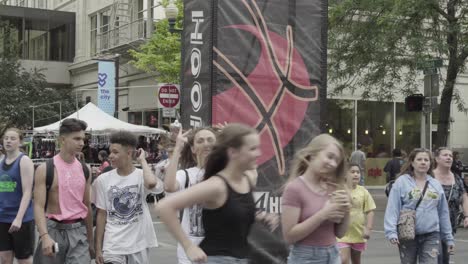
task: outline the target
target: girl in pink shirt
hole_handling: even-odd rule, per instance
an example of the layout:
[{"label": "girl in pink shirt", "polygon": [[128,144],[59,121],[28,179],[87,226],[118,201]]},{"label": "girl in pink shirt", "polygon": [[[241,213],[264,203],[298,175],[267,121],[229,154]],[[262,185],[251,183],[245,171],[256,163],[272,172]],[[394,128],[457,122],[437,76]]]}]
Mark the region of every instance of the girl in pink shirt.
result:
[{"label": "girl in pink shirt", "polygon": [[344,184],[347,166],[343,147],[336,139],[326,133],[316,137],[304,148],[297,153],[294,159],[290,177],[283,194],[282,203],[282,214],[281,218],[284,238],[292,246],[288,260],[288,264],[294,264],[314,262],[326,264],[341,264],[339,251],[336,245],[336,237],[342,237],[346,232],[349,221],[349,213],[351,205],[349,194]]}]

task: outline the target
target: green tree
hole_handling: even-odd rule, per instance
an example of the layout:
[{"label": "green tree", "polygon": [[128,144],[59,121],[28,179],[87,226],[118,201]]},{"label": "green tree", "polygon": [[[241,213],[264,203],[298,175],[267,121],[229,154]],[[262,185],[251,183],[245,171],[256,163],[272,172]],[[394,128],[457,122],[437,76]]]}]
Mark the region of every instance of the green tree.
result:
[{"label": "green tree", "polygon": [[336,84],[333,94],[338,94],[346,90],[354,91],[358,88],[363,89],[362,97],[383,100],[393,100],[396,93],[410,94],[415,91],[422,73],[417,67],[417,63],[436,57],[444,59],[445,74],[442,78],[441,101],[438,116],[437,146],[445,146],[447,142],[447,133],[449,125],[451,101],[455,101],[459,111],[468,112],[458,90],[454,89],[455,83],[459,74],[465,69],[468,55],[468,1],[464,0],[331,0],[329,11],[329,76],[331,81]]},{"label": "green tree", "polygon": [[[131,50],[129,51],[133,59],[131,62],[137,68],[146,72],[153,74],[158,82],[165,83],[180,83],[181,57],[181,37],[180,32],[171,33],[169,30],[169,24],[167,19],[164,19],[155,23],[155,30],[149,41],[140,46],[139,50]],[[175,28],[180,30],[182,27],[183,15],[183,0],[177,0],[175,3],[179,10]],[[161,1],[162,6],[166,7],[170,1],[164,0],[166,1]]]},{"label": "green tree", "polygon": [[[23,129],[31,127],[32,123],[32,109],[30,106],[55,102],[59,101],[62,102],[62,113],[67,114],[74,110],[74,100],[70,89],[64,89],[48,88],[45,77],[40,70],[36,69],[28,71],[23,68],[19,59],[19,47],[17,39],[18,31],[5,21],[0,21],[0,116],[0,132],[2,135],[6,128],[14,126]],[[43,125],[59,120],[59,106],[56,104],[37,108],[35,111],[36,126]]]}]

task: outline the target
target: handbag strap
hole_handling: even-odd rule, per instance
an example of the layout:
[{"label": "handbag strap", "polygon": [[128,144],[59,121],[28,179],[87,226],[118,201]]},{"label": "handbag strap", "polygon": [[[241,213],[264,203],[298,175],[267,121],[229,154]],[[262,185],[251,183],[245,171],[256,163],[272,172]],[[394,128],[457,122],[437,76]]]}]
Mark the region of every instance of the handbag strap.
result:
[{"label": "handbag strap", "polygon": [[455,184],[454,182],[451,187],[450,193],[448,198],[447,201],[449,202],[452,196],[453,188]]},{"label": "handbag strap", "polygon": [[418,201],[416,205],[415,210],[417,209],[423,198],[427,189],[429,181],[426,180],[426,182],[422,193],[421,196]]}]

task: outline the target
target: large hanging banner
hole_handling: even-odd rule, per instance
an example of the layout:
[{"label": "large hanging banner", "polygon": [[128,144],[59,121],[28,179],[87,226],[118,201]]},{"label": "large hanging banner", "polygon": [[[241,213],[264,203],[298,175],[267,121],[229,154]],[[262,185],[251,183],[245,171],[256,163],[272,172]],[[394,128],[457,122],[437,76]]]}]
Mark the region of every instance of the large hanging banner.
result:
[{"label": "large hanging banner", "polygon": [[[206,54],[202,52],[200,63],[202,69],[213,68],[202,87],[207,94],[211,94],[211,107],[203,112],[204,124],[211,124],[239,122],[255,127],[259,131],[261,138],[262,155],[259,160],[259,173],[258,188],[265,193],[257,193],[259,206],[271,211],[279,211],[279,201],[271,191],[280,190],[288,175],[289,166],[295,152],[306,145],[312,138],[320,133],[321,110],[324,106],[326,96],[327,28],[327,1],[323,0],[210,0],[192,1],[185,1],[184,67],[183,74],[187,78],[193,71],[194,60],[186,58],[192,54],[193,44],[188,45],[189,32],[194,32],[198,20],[193,16],[194,12],[204,8],[209,11],[212,6],[212,33],[209,26],[202,23],[198,25],[198,33],[203,27],[208,35],[203,35],[205,48],[210,47],[211,51]],[[182,110],[185,114],[184,124],[188,123],[187,115],[191,114],[192,107],[184,98],[193,87],[194,79],[184,78]],[[208,21],[205,16],[204,23]],[[192,68],[188,66],[191,61]]]},{"label": "large hanging banner", "polygon": [[116,67],[114,61],[99,61],[98,64],[98,91],[97,97],[98,107],[109,115],[114,116],[116,99],[115,94],[115,85]]},{"label": "large hanging banner", "polygon": [[211,107],[212,85],[212,57],[213,39],[212,34],[213,26],[213,7],[214,1],[210,0],[191,0],[184,3],[184,30],[182,36],[182,75],[181,102],[183,109],[181,119],[184,127],[202,127],[211,125]]}]

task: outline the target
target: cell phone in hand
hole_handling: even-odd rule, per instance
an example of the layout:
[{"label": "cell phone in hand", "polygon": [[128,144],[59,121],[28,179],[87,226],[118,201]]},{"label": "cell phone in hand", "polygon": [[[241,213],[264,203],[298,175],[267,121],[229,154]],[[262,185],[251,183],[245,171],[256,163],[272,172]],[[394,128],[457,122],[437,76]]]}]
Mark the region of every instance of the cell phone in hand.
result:
[{"label": "cell phone in hand", "polygon": [[59,247],[58,243],[55,243],[53,247],[52,248],[52,252],[54,253],[58,253],[59,251]]}]

